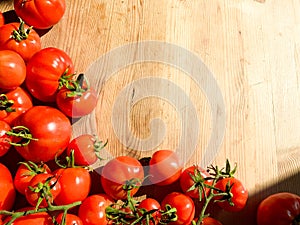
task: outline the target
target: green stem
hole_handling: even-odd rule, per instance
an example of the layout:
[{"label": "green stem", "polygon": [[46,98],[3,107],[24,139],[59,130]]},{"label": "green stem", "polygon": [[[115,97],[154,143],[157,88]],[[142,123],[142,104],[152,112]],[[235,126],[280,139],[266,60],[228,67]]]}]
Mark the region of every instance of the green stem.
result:
[{"label": "green stem", "polygon": [[30,142],[31,141],[38,141],[38,139],[33,137],[28,128],[24,126],[16,126],[12,128],[12,130],[6,132],[7,135],[16,137],[21,138],[21,141],[17,142],[18,143],[13,142],[9,142],[10,144],[14,146],[18,146],[20,147],[28,145]]}]

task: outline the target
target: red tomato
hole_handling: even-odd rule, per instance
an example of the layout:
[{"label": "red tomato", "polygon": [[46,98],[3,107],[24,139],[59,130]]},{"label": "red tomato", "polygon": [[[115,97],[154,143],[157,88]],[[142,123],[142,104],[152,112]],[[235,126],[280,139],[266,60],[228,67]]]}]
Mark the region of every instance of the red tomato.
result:
[{"label": "red tomato", "polygon": [[5,23],[5,19],[2,12],[0,12],[0,26],[4,25]]},{"label": "red tomato", "polygon": [[8,92],[5,94],[1,94],[0,97],[0,119],[5,121],[6,122],[12,126],[16,118],[25,112],[33,106],[31,97],[30,96],[25,90],[20,87],[18,87],[13,90]]},{"label": "red tomato", "polygon": [[72,131],[71,123],[67,117],[63,113],[56,109],[48,106],[34,106],[23,114],[23,115],[16,120],[15,127],[16,128],[19,126],[23,126],[27,128],[29,132],[35,140],[31,140],[28,144],[22,144],[24,140],[20,140],[20,137],[14,137],[13,142],[18,143],[21,141],[21,146],[14,146],[18,152],[26,161],[41,162],[47,162],[54,159],[55,157],[60,155],[66,148],[68,144],[71,137]]},{"label": "red tomato", "polygon": [[[65,224],[63,225],[83,225],[83,223],[81,219],[79,218],[81,217],[75,216],[77,215],[67,213],[65,219]],[[55,219],[58,224],[62,224],[63,214],[64,213],[60,213]]]},{"label": "red tomato", "polygon": [[69,144],[67,148],[67,154],[70,155],[72,150],[74,151],[74,157],[76,166],[77,165],[84,166],[88,166],[96,162],[98,158],[102,158],[100,156],[100,152],[103,147],[107,144],[97,140],[97,138],[93,135],[87,134],[83,134],[73,139]]},{"label": "red tomato", "polygon": [[[11,174],[8,168],[4,165],[0,163],[0,188],[1,192],[0,197],[0,210],[11,210],[15,201],[16,194],[15,189],[13,183],[13,179]],[[0,220],[2,217],[2,215],[0,215]]]},{"label": "red tomato", "polygon": [[203,180],[208,177],[209,177],[209,175],[204,169],[197,166],[190,166],[183,171],[180,177],[180,185],[183,192],[189,196],[193,198],[199,199],[199,193],[201,193],[201,200],[205,197],[204,193],[205,193],[207,197],[210,191],[210,188],[204,187],[203,184],[212,185],[212,180]]},{"label": "red tomato", "polygon": [[31,180],[36,174],[45,173],[51,173],[51,171],[47,164],[40,164],[38,165],[32,162],[27,162],[29,163],[21,163],[17,169],[16,173],[14,177],[14,185],[17,191],[23,195],[25,195],[25,189],[28,187]]},{"label": "red tomato", "polygon": [[22,57],[17,53],[13,51],[9,50],[0,50],[0,89],[6,90],[10,90],[15,88],[19,86],[24,82],[26,75],[26,66],[24,61]]},{"label": "red tomato", "polygon": [[108,224],[108,222],[106,218],[106,214],[105,210],[107,206],[111,205],[113,203],[113,199],[111,199],[108,195],[104,194],[98,194],[96,195],[91,195],[85,199],[79,207],[78,215],[81,219],[82,220],[84,225],[104,225]]},{"label": "red tomato", "polygon": [[161,217],[161,214],[159,210],[161,209],[160,203],[156,200],[152,198],[144,198],[139,204],[137,209],[144,210],[144,212],[145,213],[141,213],[141,215],[145,215],[146,214],[145,212],[150,212],[148,211],[157,210],[151,214],[150,220],[149,224],[147,224],[147,220],[145,217],[142,222],[141,222],[138,224],[145,225],[154,225],[158,224]]},{"label": "red tomato", "polygon": [[150,180],[153,184],[160,185],[168,185],[172,183],[173,183],[179,179],[183,168],[176,152],[169,150],[157,150],[152,156],[149,163],[149,170]]},{"label": "red tomato", "polygon": [[12,137],[6,134],[7,131],[10,131],[11,127],[10,128],[9,124],[4,121],[0,120],[0,157],[6,154],[10,148],[11,146],[10,142],[12,141]]},{"label": "red tomato", "polygon": [[[206,217],[202,220],[201,225],[221,225],[223,224],[219,221],[211,217]],[[196,222],[197,222],[197,219],[193,220]]]},{"label": "red tomato", "polygon": [[41,49],[41,43],[40,38],[36,31],[31,28],[22,21],[21,23],[9,23],[2,26],[0,26],[0,50],[11,50],[16,52],[23,58],[25,62],[29,60],[32,56],[34,54]]},{"label": "red tomato", "polygon": [[54,200],[55,204],[60,205],[64,205],[73,203],[77,201],[83,201],[88,195],[90,191],[91,185],[91,177],[89,172],[87,169],[80,167],[76,167],[74,168],[64,168],[54,171],[54,174],[59,177],[59,181],[61,185],[61,189],[60,193]]},{"label": "red tomato", "polygon": [[257,212],[257,225],[286,225],[299,224],[300,220],[300,196],[292,193],[284,192],[273,194],[264,199],[259,205]]},{"label": "red tomato", "polygon": [[[58,183],[58,177],[56,177],[51,174],[42,173],[34,176],[31,180],[28,187],[25,190],[25,195],[26,199],[30,205],[35,206],[37,206],[38,203],[40,208],[44,207],[48,207],[48,202],[49,201],[52,205],[54,199],[57,197],[61,190],[61,186],[59,181]],[[44,191],[39,191],[41,188],[41,184],[44,188],[41,189],[47,189],[46,193],[42,192]],[[42,201],[40,202],[39,203],[41,197]],[[47,196],[42,196],[45,195]]]},{"label": "red tomato", "polygon": [[[230,193],[233,195],[229,198],[228,196],[222,197],[218,197],[215,199],[219,200],[223,200],[216,203],[222,208],[227,211],[236,212],[242,210],[245,206],[247,202],[248,198],[248,192],[246,188],[243,185],[241,181],[235,178],[231,177],[228,178],[225,178],[220,180],[216,182],[215,188],[217,188],[225,192],[226,192],[226,190],[230,189]],[[230,203],[231,201],[233,204],[232,206]]]},{"label": "red tomato", "polygon": [[46,29],[56,24],[60,21],[64,14],[66,6],[65,0],[48,0],[30,1],[18,0],[14,0],[14,8],[17,15],[29,25],[39,29]]},{"label": "red tomato", "polygon": [[73,63],[70,57],[63,51],[57,48],[52,47],[48,47],[41,50],[32,56],[32,58],[28,61],[27,66],[27,71],[25,83],[28,90],[33,96],[41,101],[46,102],[55,102],[57,93],[63,79],[72,79],[69,76],[74,73]]},{"label": "red tomato", "polygon": [[[109,161],[103,168],[101,176],[101,183],[103,188],[106,193],[114,199],[127,199],[127,190],[123,189],[123,187],[128,181],[136,180],[138,184],[137,185],[141,184],[144,178],[144,171],[142,166],[140,162],[136,159],[129,156],[119,156]],[[140,186],[132,187],[130,194],[133,196],[138,190]]]},{"label": "red tomato", "polygon": [[161,208],[164,210],[166,209],[166,205],[170,205],[172,208],[176,208],[177,220],[173,222],[168,223],[168,224],[173,225],[190,225],[194,218],[195,212],[195,206],[193,200],[188,196],[184,194],[177,192],[171,192],[170,194],[166,195],[161,204]]}]

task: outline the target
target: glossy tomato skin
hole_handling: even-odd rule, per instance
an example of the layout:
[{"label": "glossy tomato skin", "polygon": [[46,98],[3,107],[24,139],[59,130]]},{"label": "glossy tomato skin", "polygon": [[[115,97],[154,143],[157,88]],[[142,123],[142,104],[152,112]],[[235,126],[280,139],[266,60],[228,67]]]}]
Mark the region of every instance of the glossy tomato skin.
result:
[{"label": "glossy tomato skin", "polygon": [[[231,186],[232,185],[231,191],[232,195],[231,200],[234,205],[232,207],[228,201],[218,201],[217,204],[222,208],[227,211],[233,212],[237,212],[243,209],[246,205],[248,198],[248,191],[244,186],[241,181],[233,177],[228,177],[230,178],[224,178],[220,180],[216,183],[215,187],[223,191],[225,191],[228,184]],[[215,199],[221,199],[222,197],[218,198]]]},{"label": "glossy tomato skin", "polygon": [[157,150],[152,156],[149,163],[149,169],[150,181],[154,184],[162,186],[171,184],[178,180],[180,177],[183,168],[179,158],[175,151],[169,150]]},{"label": "glossy tomato skin", "polygon": [[[66,215],[65,221],[65,225],[83,225],[83,223],[81,219],[77,215],[68,213]],[[60,213],[55,219],[58,224],[61,224],[63,216],[63,213]]]},{"label": "glossy tomato skin", "polygon": [[262,201],[261,202],[257,210],[257,225],[284,225],[299,224],[300,218],[300,196],[292,193],[286,192],[279,192],[281,193],[276,193],[269,196]]},{"label": "glossy tomato skin", "polygon": [[142,209],[147,211],[148,212],[152,210],[157,210],[150,216],[152,216],[152,220],[150,220],[149,224],[147,224],[146,220],[144,220],[140,223],[138,224],[143,225],[154,225],[159,224],[159,221],[161,217],[161,212],[160,214],[161,207],[160,203],[155,199],[151,198],[145,198],[139,203],[138,208],[138,209]]},{"label": "glossy tomato skin", "polygon": [[[13,102],[13,104],[7,108],[2,110],[0,110],[0,119],[6,122],[10,125],[13,125],[16,118],[23,114],[24,113],[33,106],[32,99],[30,95],[22,88],[18,87],[6,93],[5,94],[7,100]],[[4,100],[4,96],[0,98],[0,102],[1,104]]]},{"label": "glossy tomato skin", "polygon": [[[201,225],[221,225],[223,224],[219,221],[211,217],[206,217],[202,220]],[[196,222],[197,222],[197,219],[193,220]]]},{"label": "glossy tomato skin", "polygon": [[2,12],[0,12],[0,26],[4,25],[5,23],[5,19]]},{"label": "glossy tomato skin", "polygon": [[95,194],[87,197],[82,203],[79,207],[78,215],[81,219],[82,220],[84,225],[100,225],[98,224],[104,225],[108,224],[108,220],[106,218],[106,214],[105,210],[107,206],[111,205],[113,203],[113,199],[108,196],[109,195],[103,194]]},{"label": "glossy tomato skin", "polygon": [[[196,172],[196,176],[198,172],[199,174],[203,179],[208,177],[210,176],[207,172],[206,170],[197,166],[191,166],[183,170],[180,177],[180,186],[183,192],[188,195],[192,198],[199,199],[199,189],[202,193],[202,200],[205,196],[204,193],[201,189],[201,187],[197,186],[197,181],[193,180],[192,176],[195,176],[195,170]],[[211,189],[207,188],[204,188],[206,195],[207,197]],[[212,185],[212,180],[208,180],[206,181],[203,182],[208,185]],[[196,188],[192,190],[188,190],[195,184],[196,184]]]},{"label": "glossy tomato skin", "polygon": [[71,168],[59,169],[53,172],[55,175],[59,177],[59,181],[61,185],[61,190],[59,194],[54,200],[55,204],[60,205],[70,204],[75,202],[78,201],[83,201],[89,194],[91,187],[91,177],[89,171],[86,169],[81,167],[77,167],[75,168]]},{"label": "glossy tomato skin", "polygon": [[[72,132],[71,124],[68,118],[61,112],[57,109],[49,106],[34,106],[27,111],[20,117],[16,121],[15,126],[24,126],[28,128],[33,138],[38,140],[31,140],[29,144],[24,146],[15,146],[15,148],[18,152],[26,161],[41,162],[47,162],[54,159],[55,157],[60,155],[66,148],[70,140]],[[19,140],[18,137],[13,139],[16,144]]]},{"label": "glossy tomato skin", "polygon": [[177,221],[171,222],[167,224],[174,225],[190,225],[194,218],[195,212],[195,206],[193,200],[188,196],[182,193],[176,192],[171,192],[170,194],[166,195],[162,201],[161,206],[162,210],[166,209],[166,205],[170,205],[172,208],[176,208],[177,212],[176,211],[177,217]]},{"label": "glossy tomato skin", "polygon": [[[127,191],[122,188],[128,181],[133,179],[137,179],[138,184],[137,185],[141,184],[144,178],[144,171],[142,166],[140,162],[136,159],[132,157],[128,156],[118,156],[109,161],[102,169],[101,178],[101,183],[105,193],[112,197],[114,199],[127,199]],[[138,190],[139,186],[132,188],[131,193],[132,197]]]},{"label": "glossy tomato skin", "polygon": [[63,16],[66,8],[65,0],[48,0],[30,1],[18,0],[14,0],[14,8],[17,15],[29,25],[39,29],[46,29],[51,27],[59,22]]},{"label": "glossy tomato skin", "polygon": [[72,118],[79,118],[86,115],[90,114],[94,109],[96,107],[97,101],[97,95],[96,91],[92,88],[89,89],[84,92],[83,92],[81,96],[70,97],[69,98],[67,94],[71,92],[66,88],[62,88],[58,93],[56,97],[56,102],[59,109],[69,117]]},{"label": "glossy tomato skin", "polygon": [[[0,210],[11,210],[15,201],[16,196],[16,192],[13,184],[13,180],[12,175],[9,170],[4,164],[0,163],[0,188],[1,192],[0,197]],[[0,215],[0,220],[2,217],[2,215]]]},{"label": "glossy tomato skin", "polygon": [[4,121],[0,120],[0,157],[1,157],[7,153],[11,147],[10,142],[12,141],[12,137],[6,134],[6,132],[11,130],[11,128],[9,124]]},{"label": "glossy tomato skin", "polygon": [[26,77],[26,66],[24,61],[22,57],[17,53],[13,51],[9,50],[0,50],[0,89],[5,90],[11,90],[21,85],[24,81]]},{"label": "glossy tomato skin", "polygon": [[26,38],[22,39],[16,35],[14,35],[14,32],[18,32],[21,23],[15,23],[9,23],[2,26],[0,26],[0,50],[11,50],[17,52],[24,60],[26,62],[38,51],[41,49],[41,44],[40,37],[34,29],[30,29],[28,25],[24,24],[22,25],[25,33],[28,29],[29,30],[28,34]]},{"label": "glossy tomato skin", "polygon": [[47,47],[39,51],[31,57],[27,64],[26,77],[25,84],[28,90],[34,97],[43,102],[55,102],[59,86],[59,82],[60,78],[64,75],[69,75],[74,73],[74,68],[72,60],[68,54],[60,49],[52,47]]}]

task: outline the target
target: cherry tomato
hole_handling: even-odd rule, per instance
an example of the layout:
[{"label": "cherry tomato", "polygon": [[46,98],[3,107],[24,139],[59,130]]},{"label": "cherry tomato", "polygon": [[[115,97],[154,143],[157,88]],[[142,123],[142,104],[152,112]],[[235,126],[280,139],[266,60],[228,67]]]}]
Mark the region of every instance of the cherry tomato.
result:
[{"label": "cherry tomato", "polygon": [[168,224],[173,225],[186,225],[191,224],[194,218],[195,212],[195,206],[193,200],[188,196],[182,193],[176,192],[171,192],[170,194],[166,195],[164,199],[162,200],[161,207],[164,211],[165,210],[167,205],[171,206],[172,208],[176,208],[177,220],[173,222],[168,223]]},{"label": "cherry tomato", "polygon": [[[233,177],[228,177],[230,178],[225,178],[220,180],[216,182],[215,188],[217,188],[225,192],[228,192],[225,190],[230,190],[231,196],[231,197],[227,196],[223,197],[218,197],[215,199],[219,200],[223,200],[216,203],[222,208],[227,211],[236,212],[242,210],[245,206],[247,202],[248,198],[248,192],[246,188],[243,185],[241,181]],[[233,205],[230,204],[232,203]]]},{"label": "cherry tomato", "polygon": [[0,50],[0,89],[6,90],[10,90],[15,88],[19,86],[24,82],[26,75],[26,66],[24,61],[22,57],[17,53],[13,51],[9,50]]},{"label": "cherry tomato", "polygon": [[119,156],[112,159],[103,167],[101,177],[101,183],[105,193],[112,197],[114,199],[127,199],[127,191],[123,188],[126,183],[134,182],[134,185],[131,184],[132,188],[130,193],[132,197],[138,190],[139,186],[142,182],[144,178],[144,171],[142,166],[140,162],[136,159],[129,156]]},{"label": "cherry tomato", "polygon": [[204,169],[197,166],[190,166],[183,171],[180,177],[180,185],[183,192],[188,195],[192,198],[200,199],[200,195],[199,195],[201,192],[201,199],[202,199],[209,194],[210,190],[210,188],[204,187],[203,184],[212,185],[212,180],[205,180],[205,178],[209,177],[209,175]]},{"label": "cherry tomato", "polygon": [[12,126],[16,118],[25,112],[33,106],[31,97],[23,88],[19,87],[15,88],[15,89],[8,92],[4,94],[0,94],[0,119],[6,122]]},{"label": "cherry tomato", "polygon": [[10,148],[11,147],[10,142],[12,141],[12,137],[6,134],[6,132],[10,130],[11,128],[7,122],[0,120],[0,157],[6,154]]},{"label": "cherry tomato", "polygon": [[0,50],[11,50],[16,52],[23,58],[25,62],[29,60],[32,56],[34,54],[41,49],[41,44],[40,37],[35,30],[31,28],[22,21],[19,23],[9,23],[2,26],[0,26]]},{"label": "cherry tomato", "polygon": [[142,215],[146,215],[146,213],[150,211],[155,210],[151,215],[149,222],[149,224],[147,224],[147,220],[145,217],[142,222],[141,222],[138,224],[145,225],[154,225],[158,224],[161,217],[160,209],[161,209],[160,203],[156,200],[152,198],[145,198],[139,203],[138,208],[139,210],[143,210],[141,214]]},{"label": "cherry tomato", "polygon": [[78,215],[81,219],[82,220],[84,225],[100,225],[98,224],[104,225],[108,224],[108,220],[106,218],[106,210],[105,212],[106,207],[112,204],[113,203],[113,199],[111,199],[108,195],[104,194],[94,194],[96,195],[91,195],[85,199],[79,207]]},{"label": "cherry tomato", "polygon": [[[30,205],[35,206],[37,206],[38,203],[40,208],[44,207],[48,207],[48,202],[49,201],[52,205],[54,199],[57,197],[61,190],[61,186],[59,181],[58,183],[58,177],[56,177],[51,174],[42,173],[40,174],[36,174],[31,180],[28,187],[25,190],[25,195],[26,199]],[[43,192],[42,192],[38,190],[43,189],[42,191],[47,189],[47,191]],[[41,197],[42,201],[40,202],[39,203]]]},{"label": "cherry tomato", "polygon": [[276,193],[269,196],[262,201],[261,202],[257,210],[257,225],[286,225],[299,224],[300,218],[300,196],[292,193],[286,192],[279,192],[281,193]]},{"label": "cherry tomato", "polygon": [[[223,224],[219,221],[211,217],[206,217],[202,220],[201,225],[221,225]],[[197,219],[193,220],[196,222],[199,220]]]},{"label": "cherry tomato", "polygon": [[[16,196],[16,192],[13,183],[13,179],[11,174],[8,168],[4,165],[0,163],[0,188],[1,192],[0,197],[0,210],[11,210],[15,201]],[[0,215],[0,220],[2,217],[2,215]]]},{"label": "cherry tomato", "polygon": [[100,152],[103,147],[107,144],[97,140],[97,139],[94,135],[86,134],[82,134],[72,140],[69,144],[66,151],[69,156],[72,150],[74,151],[74,157],[76,166],[77,165],[84,166],[88,166],[96,162],[98,158],[102,158],[100,156],[101,152]]},{"label": "cherry tomato", "polygon": [[14,185],[17,191],[23,195],[25,195],[25,190],[29,185],[31,180],[36,174],[45,173],[51,173],[51,171],[47,164],[41,163],[43,164],[38,164],[38,165],[32,162],[23,162],[25,163],[21,163],[18,167],[16,173],[14,177]]},{"label": "cherry tomato", "polygon": [[2,12],[0,12],[0,26],[4,25],[5,23],[5,19]]},{"label": "cherry tomato", "polygon": [[[79,216],[73,214],[67,213],[65,219],[65,225],[83,225],[83,223]],[[64,213],[60,213],[55,219],[58,224],[62,224],[63,214]]]},{"label": "cherry tomato", "polygon": [[14,0],[14,8],[17,15],[29,25],[39,29],[46,29],[56,24],[60,21],[64,14],[66,6],[65,0],[44,0],[34,1]]},{"label": "cherry tomato", "polygon": [[77,201],[83,201],[88,195],[90,191],[91,185],[91,177],[89,172],[87,169],[80,167],[73,167],[75,168],[69,167],[71,168],[62,168],[55,171],[54,172],[55,175],[59,177],[59,181],[61,185],[61,189],[60,193],[54,200],[55,204],[60,205],[64,205],[73,203]]},{"label": "cherry tomato", "polygon": [[[35,140],[29,140],[29,142],[24,144],[29,139],[17,137],[13,137],[13,142],[19,146],[14,146],[18,152],[26,161],[41,162],[47,162],[54,159],[55,157],[60,155],[66,148],[68,144],[71,137],[72,131],[71,123],[67,117],[61,112],[55,108],[48,106],[33,106],[20,117],[16,120],[15,127],[15,131],[21,130],[21,133],[27,132]],[[22,127],[26,127],[26,129],[22,129]]]},{"label": "cherry tomato", "polygon": [[179,179],[183,168],[176,152],[169,150],[157,150],[152,156],[149,163],[149,169],[150,181],[154,184],[163,186],[164,185],[168,185],[172,183],[173,183]]},{"label": "cherry tomato", "polygon": [[57,93],[59,88],[62,83],[62,79],[66,80],[71,79],[70,75],[74,73],[73,63],[70,57],[63,51],[57,48],[51,47],[47,47],[49,48],[44,48],[33,55],[27,64],[27,71],[25,83],[27,88],[32,95],[39,100],[43,102],[55,102]]}]

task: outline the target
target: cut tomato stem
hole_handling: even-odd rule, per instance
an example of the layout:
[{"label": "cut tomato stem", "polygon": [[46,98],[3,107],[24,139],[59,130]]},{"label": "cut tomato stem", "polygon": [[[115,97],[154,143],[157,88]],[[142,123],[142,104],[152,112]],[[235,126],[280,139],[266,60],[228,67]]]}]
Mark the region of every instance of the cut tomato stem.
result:
[{"label": "cut tomato stem", "polygon": [[12,112],[17,111],[13,108],[11,107],[14,105],[14,101],[13,100],[9,100],[7,96],[5,94],[1,94],[0,97],[0,111],[3,110],[5,110],[7,112]]},{"label": "cut tomato stem", "polygon": [[6,132],[7,135],[20,138],[21,140],[15,143],[16,142],[10,142],[8,143],[14,146],[20,146],[20,147],[28,145],[31,141],[38,141],[38,139],[33,137],[28,128],[24,126],[16,126],[11,129],[11,130]]}]

